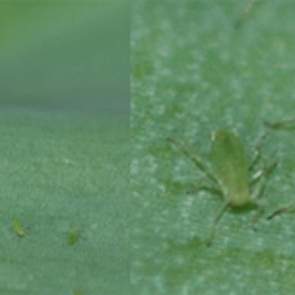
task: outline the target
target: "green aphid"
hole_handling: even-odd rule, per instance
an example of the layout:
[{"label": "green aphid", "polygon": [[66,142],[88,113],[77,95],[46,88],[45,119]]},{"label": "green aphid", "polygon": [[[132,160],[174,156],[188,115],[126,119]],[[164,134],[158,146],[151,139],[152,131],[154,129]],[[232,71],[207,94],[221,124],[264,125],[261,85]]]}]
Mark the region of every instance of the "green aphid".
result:
[{"label": "green aphid", "polygon": [[14,232],[18,237],[22,238],[26,236],[27,234],[26,230],[20,220],[16,218],[14,218],[12,222],[12,228]]},{"label": "green aphid", "polygon": [[[267,165],[263,165],[261,154],[262,143],[266,136],[266,133],[258,140],[255,146],[253,159],[250,161],[248,160],[244,146],[241,140],[237,134],[228,130],[223,129],[217,131],[212,134],[212,144],[210,153],[208,159],[208,164],[199,156],[190,152],[185,146],[172,139],[167,139],[172,143],[193,162],[202,173],[204,177],[194,189],[197,192],[203,190],[209,191],[211,193],[218,196],[222,199],[223,203],[216,215],[214,219],[211,231],[208,239],[207,244],[210,245],[214,237],[216,226],[225,212],[229,209],[235,210],[249,208],[257,208],[257,213],[253,220],[253,226],[263,212],[263,207],[261,203],[261,198],[265,189],[267,181],[277,165],[277,162],[273,162]],[[263,168],[257,169],[258,166]]]},{"label": "green aphid", "polygon": [[80,230],[77,228],[72,228],[68,231],[67,236],[67,242],[69,246],[74,246],[80,239],[81,233],[80,235]]}]

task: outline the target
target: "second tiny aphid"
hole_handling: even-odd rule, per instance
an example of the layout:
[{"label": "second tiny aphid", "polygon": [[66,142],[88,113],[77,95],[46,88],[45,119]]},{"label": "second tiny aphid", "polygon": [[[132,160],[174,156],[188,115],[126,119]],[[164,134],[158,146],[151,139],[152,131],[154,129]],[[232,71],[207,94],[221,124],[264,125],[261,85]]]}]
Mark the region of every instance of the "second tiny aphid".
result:
[{"label": "second tiny aphid", "polygon": [[[265,135],[262,136],[255,146],[254,154],[252,160],[248,161],[244,146],[238,135],[230,130],[223,129],[217,131],[212,134],[212,144],[208,164],[202,160],[199,156],[190,152],[185,146],[170,138],[168,140],[193,162],[202,173],[204,177],[198,186],[194,187],[196,191],[205,190],[221,197],[223,203],[216,215],[214,219],[211,231],[206,245],[210,245],[214,237],[216,226],[227,209],[236,209],[249,207],[253,206],[257,209],[257,213],[253,220],[253,225],[263,212],[263,207],[260,201],[266,186],[267,180],[277,165],[275,161],[267,165],[260,165],[262,160],[261,153],[261,148]],[[264,166],[258,170],[257,167],[259,166]]]}]

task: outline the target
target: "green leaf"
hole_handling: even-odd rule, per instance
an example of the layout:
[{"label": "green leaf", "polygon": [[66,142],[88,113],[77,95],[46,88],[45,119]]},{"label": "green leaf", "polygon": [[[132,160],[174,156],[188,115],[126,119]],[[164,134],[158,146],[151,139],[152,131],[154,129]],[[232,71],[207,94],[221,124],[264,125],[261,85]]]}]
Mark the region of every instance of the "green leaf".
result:
[{"label": "green leaf", "polygon": [[[295,24],[293,14],[295,4],[288,1],[240,1],[228,0],[214,1],[138,0],[133,11],[131,59],[136,66],[132,82],[133,103],[132,124],[134,135],[134,155],[131,168],[132,189],[138,203],[133,240],[134,257],[131,277],[138,294],[167,294],[171,295],[188,294],[222,295],[235,294],[292,294],[295,287],[294,279],[295,271],[295,214],[283,214],[267,222],[266,217],[277,209],[289,204],[295,204],[295,137],[293,132],[271,132],[262,149],[262,159],[278,160],[279,165],[264,192],[265,214],[257,223],[257,230],[253,231],[251,224],[255,211],[228,212],[218,226],[214,242],[210,248],[206,247],[205,242],[221,201],[209,193],[189,194],[170,184],[179,183],[201,182],[200,173],[188,159],[168,149],[165,157],[162,149],[157,155],[157,146],[165,146],[165,138],[170,137],[189,146],[193,145],[201,155],[208,155],[210,148],[210,135],[212,131],[223,128],[235,131],[241,139],[250,158],[256,141],[263,132],[264,122],[278,122],[295,117],[294,80]],[[244,12],[249,2],[255,2],[249,12]]]},{"label": "green leaf", "polygon": [[0,294],[52,295],[93,294],[129,294],[127,266],[129,249],[126,233],[127,213],[130,209],[129,194],[127,190],[128,150],[127,119],[111,115],[107,118],[61,112],[52,112],[20,111],[6,109],[0,112],[0,132],[1,136],[0,147],[1,160],[0,171],[1,182],[0,195],[0,238]]}]

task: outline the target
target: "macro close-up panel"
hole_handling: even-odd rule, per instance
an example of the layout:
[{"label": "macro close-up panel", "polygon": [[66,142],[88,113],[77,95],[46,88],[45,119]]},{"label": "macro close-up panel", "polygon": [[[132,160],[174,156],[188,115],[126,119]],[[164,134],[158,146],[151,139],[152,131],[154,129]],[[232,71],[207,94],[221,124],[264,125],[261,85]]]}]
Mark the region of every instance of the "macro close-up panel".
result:
[{"label": "macro close-up panel", "polygon": [[294,90],[295,74],[295,24],[294,17],[295,3],[291,1],[235,0],[210,1],[200,0],[139,0],[133,5],[131,31],[131,129],[133,150],[130,175],[131,190],[138,209],[134,211],[134,225],[131,231],[131,247],[133,252],[131,268],[131,282],[138,295],[187,295],[294,294],[295,284],[295,94]]},{"label": "macro close-up panel", "polygon": [[129,9],[124,1],[110,1],[42,0],[0,1],[0,204],[0,295],[129,295],[129,251],[126,228],[131,203],[128,190],[129,148],[128,138],[129,126],[129,110],[128,17]]}]

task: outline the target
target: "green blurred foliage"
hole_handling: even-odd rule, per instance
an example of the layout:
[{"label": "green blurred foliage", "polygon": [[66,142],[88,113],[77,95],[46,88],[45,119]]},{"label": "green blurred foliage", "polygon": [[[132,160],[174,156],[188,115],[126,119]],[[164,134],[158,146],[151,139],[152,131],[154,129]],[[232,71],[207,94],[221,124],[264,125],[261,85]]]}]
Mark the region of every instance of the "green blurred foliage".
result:
[{"label": "green blurred foliage", "polygon": [[0,78],[1,82],[0,97],[0,105],[35,106],[43,108],[49,107],[97,111],[128,112],[128,72],[129,68],[128,59],[128,6],[126,1],[117,2],[113,1],[25,1],[0,1]]}]

